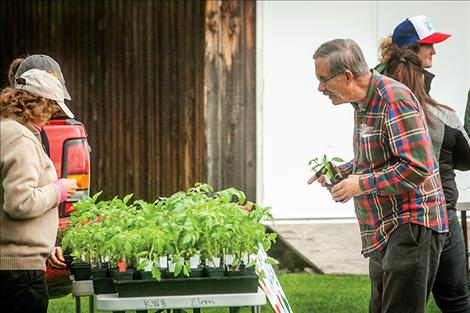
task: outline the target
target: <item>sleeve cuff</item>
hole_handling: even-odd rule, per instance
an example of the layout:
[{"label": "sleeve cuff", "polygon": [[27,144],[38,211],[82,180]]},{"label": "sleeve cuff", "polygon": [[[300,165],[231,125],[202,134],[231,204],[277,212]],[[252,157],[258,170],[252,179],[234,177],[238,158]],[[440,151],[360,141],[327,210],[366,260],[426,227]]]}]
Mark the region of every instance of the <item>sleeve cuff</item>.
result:
[{"label": "sleeve cuff", "polygon": [[352,171],[352,164],[351,162],[347,162],[340,165],[337,165],[336,167],[343,177],[344,178],[350,175]]},{"label": "sleeve cuff", "polygon": [[60,195],[60,203],[64,202],[67,198],[67,194],[65,185],[62,181],[58,180],[55,182],[59,189]]},{"label": "sleeve cuff", "polygon": [[374,173],[370,173],[368,174],[360,175],[359,178],[359,182],[360,188],[362,192],[367,194],[371,193],[376,192],[377,187],[376,186],[376,179]]}]

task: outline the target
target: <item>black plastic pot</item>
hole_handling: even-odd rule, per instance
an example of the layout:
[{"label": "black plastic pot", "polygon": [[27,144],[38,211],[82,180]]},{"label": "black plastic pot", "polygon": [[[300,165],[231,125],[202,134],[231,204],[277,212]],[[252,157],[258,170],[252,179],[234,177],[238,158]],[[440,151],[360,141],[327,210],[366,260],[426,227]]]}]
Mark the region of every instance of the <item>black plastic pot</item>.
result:
[{"label": "black plastic pot", "polygon": [[[342,180],[343,180],[343,178],[341,174],[333,163],[329,162],[329,166],[331,169],[331,170],[333,177],[331,180],[331,183],[326,185],[327,189],[330,190],[331,190],[331,188]],[[324,168],[323,166],[320,170],[315,173],[316,178],[317,177],[321,177],[319,176],[323,175],[323,168]]]},{"label": "black plastic pot", "polygon": [[119,297],[133,297],[182,295],[198,294],[212,294],[235,293],[253,293],[257,291],[258,287],[258,276],[251,276],[249,277],[231,277],[209,278],[168,279],[159,281],[153,280],[116,281],[115,286]]},{"label": "black plastic pot", "polygon": [[73,273],[75,281],[85,280],[89,280],[91,277],[91,268],[90,264],[86,263],[72,263],[71,266],[71,273]]},{"label": "black plastic pot", "polygon": [[92,277],[95,278],[104,278],[109,277],[109,270],[107,266],[103,266],[101,267],[94,267],[91,269]]},{"label": "black plastic pot", "polygon": [[246,268],[238,270],[226,271],[225,272],[225,276],[230,277],[250,277],[257,276],[255,269],[256,268],[251,267],[250,268]]},{"label": "black plastic pot", "polygon": [[182,271],[176,276],[174,276],[174,272],[167,272],[165,279],[184,279],[185,277],[183,271]]},{"label": "black plastic pot", "polygon": [[204,271],[202,267],[197,267],[199,268],[194,268],[190,269],[190,274],[189,272],[190,276],[188,277],[192,277],[194,278],[199,277],[203,277],[203,273]]},{"label": "black plastic pot", "polygon": [[134,274],[134,280],[149,280],[154,279],[151,271],[137,270],[136,270]]},{"label": "black plastic pot", "polygon": [[64,255],[64,260],[65,260],[64,264],[65,263],[67,268],[70,269],[71,267],[72,262],[73,264],[73,260],[74,258],[70,255]]},{"label": "black plastic pot", "polygon": [[116,293],[116,292],[113,279],[111,277],[107,277],[105,278],[93,278],[93,282],[94,294],[101,294]]},{"label": "black plastic pot", "polygon": [[224,277],[224,270],[222,267],[218,268],[204,267],[203,270],[203,277],[212,277],[210,278]]},{"label": "black plastic pot", "polygon": [[123,272],[118,272],[120,271],[116,268],[112,268],[110,272],[110,276],[113,280],[117,281],[126,280],[132,280],[134,275],[135,269],[132,268],[127,270]]}]

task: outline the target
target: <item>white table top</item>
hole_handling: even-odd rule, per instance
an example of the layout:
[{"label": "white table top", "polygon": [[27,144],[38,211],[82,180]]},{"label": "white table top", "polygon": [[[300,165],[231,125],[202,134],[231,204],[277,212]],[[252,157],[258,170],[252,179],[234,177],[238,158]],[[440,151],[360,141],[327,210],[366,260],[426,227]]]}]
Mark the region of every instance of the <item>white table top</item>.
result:
[{"label": "white table top", "polygon": [[457,210],[460,211],[470,210],[470,202],[461,202],[457,203]]},{"label": "white table top", "polygon": [[72,295],[75,296],[90,296],[94,295],[93,281],[91,280],[76,281],[72,279]]},{"label": "white table top", "polygon": [[259,288],[256,293],[228,294],[213,294],[197,295],[146,297],[139,297],[119,298],[117,294],[103,294],[95,296],[96,310],[109,310],[113,311],[134,310],[160,309],[173,308],[197,308],[220,307],[260,306],[266,304],[266,298],[263,290]]}]

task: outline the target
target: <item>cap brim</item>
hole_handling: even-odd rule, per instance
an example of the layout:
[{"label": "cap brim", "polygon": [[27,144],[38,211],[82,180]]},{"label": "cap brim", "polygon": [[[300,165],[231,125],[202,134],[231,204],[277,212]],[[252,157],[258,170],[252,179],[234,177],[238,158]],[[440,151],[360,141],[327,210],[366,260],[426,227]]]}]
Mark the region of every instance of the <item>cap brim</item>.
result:
[{"label": "cap brim", "polygon": [[56,100],[57,103],[65,115],[69,118],[74,118],[74,114],[71,111],[66,105],[64,101],[58,101]]},{"label": "cap brim", "polygon": [[451,35],[437,32],[436,32],[431,35],[418,41],[418,43],[425,44],[433,44],[442,42],[451,37]]}]

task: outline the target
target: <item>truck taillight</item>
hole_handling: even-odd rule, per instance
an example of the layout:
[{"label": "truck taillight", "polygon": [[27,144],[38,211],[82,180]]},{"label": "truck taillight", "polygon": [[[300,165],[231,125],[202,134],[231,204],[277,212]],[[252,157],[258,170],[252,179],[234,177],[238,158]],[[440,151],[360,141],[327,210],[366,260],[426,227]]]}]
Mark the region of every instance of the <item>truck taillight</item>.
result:
[{"label": "truck taillight", "polygon": [[68,215],[74,202],[87,198],[89,194],[90,158],[89,147],[86,138],[80,138],[78,139],[72,139],[65,141],[63,148],[62,161],[62,177],[65,178],[76,179],[78,188],[76,194],[60,205],[60,216],[64,217]]}]

